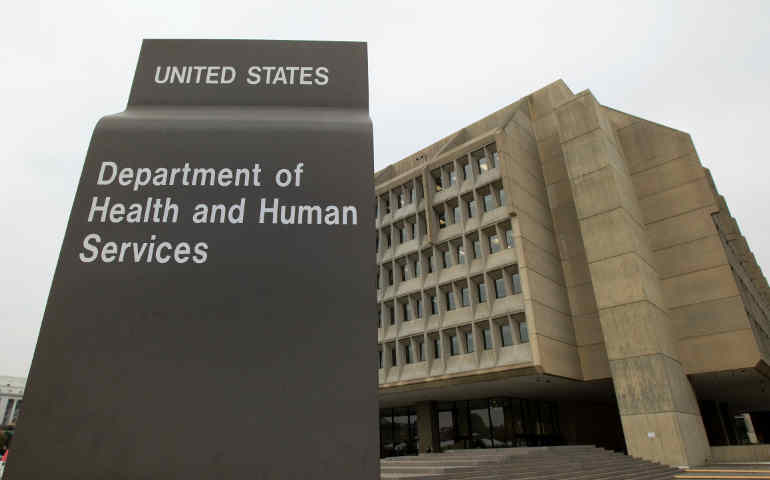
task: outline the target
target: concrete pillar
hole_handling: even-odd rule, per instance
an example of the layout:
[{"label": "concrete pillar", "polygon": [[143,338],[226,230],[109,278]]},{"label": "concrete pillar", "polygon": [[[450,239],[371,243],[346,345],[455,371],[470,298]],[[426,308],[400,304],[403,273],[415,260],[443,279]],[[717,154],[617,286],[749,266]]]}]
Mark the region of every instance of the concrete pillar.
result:
[{"label": "concrete pillar", "polygon": [[433,402],[420,402],[416,406],[419,443],[418,447],[420,453],[434,452],[440,452],[440,447],[438,427],[434,410]]},{"label": "concrete pillar", "polygon": [[709,461],[710,449],[694,393],[679,361],[676,344],[637,198],[623,154],[612,129],[592,94],[586,90],[555,107],[558,133],[588,264],[628,451],[630,455],[671,465],[698,465]]}]

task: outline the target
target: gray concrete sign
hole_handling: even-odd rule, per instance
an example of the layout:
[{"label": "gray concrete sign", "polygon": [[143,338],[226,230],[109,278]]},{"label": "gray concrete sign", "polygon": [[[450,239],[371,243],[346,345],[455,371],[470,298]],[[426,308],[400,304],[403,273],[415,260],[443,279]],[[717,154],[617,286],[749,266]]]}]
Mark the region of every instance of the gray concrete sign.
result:
[{"label": "gray concrete sign", "polygon": [[149,40],[143,43],[127,111],[100,119],[92,137],[47,304],[7,474],[9,479],[297,479],[301,478],[374,479],[378,474],[377,380],[373,352],[375,328],[372,128],[368,112],[366,44],[336,42]]}]

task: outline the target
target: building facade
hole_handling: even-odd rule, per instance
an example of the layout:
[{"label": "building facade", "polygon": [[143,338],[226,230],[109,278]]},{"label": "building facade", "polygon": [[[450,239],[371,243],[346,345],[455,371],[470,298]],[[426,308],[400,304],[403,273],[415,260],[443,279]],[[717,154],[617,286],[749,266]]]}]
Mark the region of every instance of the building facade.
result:
[{"label": "building facade", "polygon": [[22,410],[23,400],[23,396],[26,382],[26,378],[16,377],[0,376],[0,428],[11,426],[15,426],[17,420]]},{"label": "building facade", "polygon": [[710,446],[736,443],[734,415],[752,412],[756,431],[764,430],[770,408],[770,288],[706,168],[702,167],[688,134],[601,105],[589,90],[575,94],[559,80],[375,173],[380,431],[382,456],[451,449],[568,443],[592,443],[670,465],[698,465],[710,460]]}]

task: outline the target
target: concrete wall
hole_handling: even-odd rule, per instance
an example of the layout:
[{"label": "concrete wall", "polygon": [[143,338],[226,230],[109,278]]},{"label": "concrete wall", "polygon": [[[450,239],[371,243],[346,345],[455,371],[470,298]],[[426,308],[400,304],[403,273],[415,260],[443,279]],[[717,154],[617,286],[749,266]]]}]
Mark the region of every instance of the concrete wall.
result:
[{"label": "concrete wall", "polygon": [[770,444],[758,444],[754,445],[719,446],[711,447],[712,461],[716,463],[729,463],[752,462],[770,462]]}]

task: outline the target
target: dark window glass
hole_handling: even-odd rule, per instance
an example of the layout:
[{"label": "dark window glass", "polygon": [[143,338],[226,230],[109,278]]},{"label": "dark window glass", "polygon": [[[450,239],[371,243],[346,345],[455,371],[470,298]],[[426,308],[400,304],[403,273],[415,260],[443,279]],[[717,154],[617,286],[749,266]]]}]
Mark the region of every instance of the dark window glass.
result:
[{"label": "dark window glass", "polygon": [[442,212],[436,214],[440,230],[441,229],[445,228],[447,226],[447,222],[445,216],[446,215]]},{"label": "dark window glass", "polygon": [[436,295],[430,295],[431,303],[431,314],[434,315],[438,314],[438,300]]},{"label": "dark window glass", "polygon": [[528,328],[527,325],[526,321],[521,321],[523,322],[519,322],[519,328],[520,338],[522,343],[526,343],[529,342]]},{"label": "dark window glass", "polygon": [[417,341],[418,347],[418,361],[423,361],[425,360],[425,356],[424,352],[425,346],[424,342],[421,340]]},{"label": "dark window glass", "polygon": [[496,298],[502,298],[506,296],[506,292],[504,283],[504,279],[502,277],[500,278],[495,279],[495,290]]},{"label": "dark window glass", "polygon": [[389,310],[390,320],[390,324],[393,325],[395,324],[395,310],[393,307],[389,307],[388,310]]},{"label": "dark window glass", "polygon": [[520,278],[520,274],[518,272],[513,274],[512,275],[511,277],[513,294],[518,294],[522,292],[522,290]]},{"label": "dark window glass", "polygon": [[487,299],[486,284],[482,282],[477,285],[477,290],[479,303],[482,303],[487,301]]},{"label": "dark window glass", "polygon": [[435,170],[432,172],[432,176],[434,180],[435,184],[436,191],[440,191],[443,190],[443,186],[441,174],[440,170]]},{"label": "dark window glass", "polygon": [[410,364],[414,362],[413,353],[413,348],[411,342],[404,344],[404,356],[405,362],[406,364]]},{"label": "dark window glass", "polygon": [[467,202],[468,206],[468,218],[472,218],[476,216],[476,202],[475,200],[471,200]]},{"label": "dark window glass", "polygon": [[395,347],[392,347],[391,350],[391,365],[393,366],[397,366],[397,351]]},{"label": "dark window glass", "polygon": [[413,262],[413,266],[414,276],[417,277],[421,276],[421,265],[419,259]]},{"label": "dark window glass", "polygon": [[456,171],[452,167],[448,172],[448,177],[450,186],[455,184],[457,179]]},{"label": "dark window glass", "polygon": [[450,250],[444,250],[443,252],[442,250],[443,260],[443,268],[449,268],[451,265],[451,255],[449,251]]},{"label": "dark window glass", "polygon": [[398,194],[397,199],[397,208],[402,208],[405,204],[405,195],[402,189]]},{"label": "dark window glass", "polygon": [[499,237],[497,234],[493,234],[488,236],[490,254],[491,253],[495,253],[500,251],[501,250],[501,246]]},{"label": "dark window glass", "polygon": [[405,227],[403,227],[398,229],[399,235],[399,243],[404,244],[407,240],[407,232]]},{"label": "dark window glass", "polygon": [[477,258],[481,258],[482,254],[481,247],[480,239],[476,238],[473,242],[474,258],[479,259]]},{"label": "dark window glass", "polygon": [[385,214],[389,214],[390,212],[390,205],[389,200],[385,199],[384,202],[384,206]]},{"label": "dark window glass", "polygon": [[414,203],[416,202],[416,188],[411,188],[410,190],[411,198],[411,202]]},{"label": "dark window glass", "polygon": [[422,318],[423,314],[423,302],[421,298],[416,298],[415,301],[416,313],[416,317],[418,318]]},{"label": "dark window glass", "polygon": [[472,170],[472,168],[470,163],[465,163],[463,166],[464,175],[464,179],[468,180],[472,178],[471,168]]},{"label": "dark window glass", "polygon": [[483,346],[484,350],[488,350],[492,349],[492,342],[491,331],[489,327],[484,327],[482,328],[483,340]]},{"label": "dark window glass", "polygon": [[430,254],[428,257],[428,273],[433,273],[434,269],[434,258],[433,254]]},{"label": "dark window glass", "polygon": [[513,248],[515,244],[514,245],[514,240],[513,233],[512,229],[507,229],[505,232],[506,244],[507,248]]},{"label": "dark window glass", "polygon": [[383,354],[382,350],[378,350],[378,364],[379,368],[383,368]]},{"label": "dark window glass", "polygon": [[475,159],[478,169],[479,173],[482,174],[490,169],[489,161],[483,148],[471,153],[472,158]]},{"label": "dark window glass", "polygon": [[510,324],[507,322],[500,325],[499,328],[502,346],[508,346],[513,345],[513,340],[511,328]]},{"label": "dark window glass", "polygon": [[390,248],[392,244],[391,235],[389,230],[386,234],[386,242],[387,248]]},{"label": "dark window glass", "polygon": [[434,358],[440,358],[440,342],[438,337],[434,338],[433,339],[433,348]]},{"label": "dark window glass", "polygon": [[388,274],[388,279],[389,285],[393,285],[394,284],[394,280],[393,273],[392,269],[388,268],[387,270]]},{"label": "dark window glass", "polygon": [[495,207],[492,194],[490,193],[484,195],[483,198],[484,211],[487,212],[493,210]]},{"label": "dark window glass", "polygon": [[450,334],[449,337],[450,351],[450,355],[453,356],[458,355],[460,351],[459,346],[459,342],[458,338],[456,334]]},{"label": "dark window glass", "polygon": [[398,267],[400,271],[402,281],[406,281],[408,279],[408,275],[407,271],[406,264],[403,264]]},{"label": "dark window glass", "polygon": [[411,237],[412,239],[416,239],[417,237],[417,224],[416,222],[414,223],[410,223],[411,227]]},{"label": "dark window glass", "polygon": [[376,288],[379,289],[381,288],[381,274],[378,270],[376,277]]},{"label": "dark window glass", "polygon": [[467,353],[471,353],[475,351],[475,347],[473,337],[473,333],[469,331],[468,332],[464,332],[466,347],[466,351]]},{"label": "dark window glass", "polygon": [[458,245],[457,248],[458,264],[464,264],[465,262],[465,253],[464,248],[462,245]]},{"label": "dark window glass", "polygon": [[499,154],[496,148],[496,143],[495,145],[494,143],[487,146],[487,150],[490,154],[490,168],[496,168],[498,164],[499,158]]},{"label": "dark window glass", "polygon": [[460,209],[459,205],[453,208],[453,223],[457,224],[461,222]]},{"label": "dark window glass", "polygon": [[379,251],[380,239],[378,234],[376,238],[376,251]]},{"label": "dark window glass", "polygon": [[447,293],[446,291],[446,296],[447,310],[451,311],[455,309],[456,307],[454,295],[454,291],[448,291]]},{"label": "dark window glass", "polygon": [[506,202],[506,198],[504,189],[500,189],[499,192],[499,204],[500,206],[504,206]]},{"label": "dark window glass", "polygon": [[467,287],[462,287],[461,290],[461,305],[464,307],[470,306],[470,297],[469,288]]},{"label": "dark window glass", "polygon": [[377,322],[378,328],[381,328],[382,325],[381,310],[378,306],[377,313]]},{"label": "dark window glass", "polygon": [[404,303],[402,304],[403,314],[403,320],[406,321],[410,321],[411,319],[411,309],[409,304],[408,303]]}]

